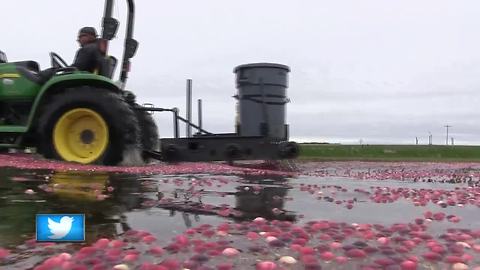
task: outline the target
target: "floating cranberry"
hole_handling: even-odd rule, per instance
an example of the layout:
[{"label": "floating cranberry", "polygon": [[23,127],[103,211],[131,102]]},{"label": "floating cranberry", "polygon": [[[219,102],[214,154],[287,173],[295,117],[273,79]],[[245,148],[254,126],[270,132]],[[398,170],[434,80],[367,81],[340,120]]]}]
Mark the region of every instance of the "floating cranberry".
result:
[{"label": "floating cranberry", "polygon": [[231,257],[238,255],[240,253],[237,249],[233,248],[227,248],[222,251],[222,254],[226,256]]},{"label": "floating cranberry", "polygon": [[440,221],[444,220],[446,215],[444,214],[446,213],[438,212],[434,214],[433,215],[433,219],[439,221]]},{"label": "floating cranberry", "polygon": [[329,244],[330,248],[333,249],[338,249],[342,247],[342,244],[338,242],[333,242]]},{"label": "floating cranberry", "polygon": [[84,247],[80,249],[78,253],[79,254],[87,256],[90,256],[97,252],[98,249],[94,247]]},{"label": "floating cranberry", "polygon": [[377,242],[383,245],[387,245],[390,241],[389,238],[385,237],[381,237],[377,239]]},{"label": "floating cranberry", "polygon": [[445,257],[444,261],[451,264],[458,263],[463,263],[464,261],[461,257],[452,255],[450,255]]},{"label": "floating cranberry", "polygon": [[263,261],[256,264],[256,270],[272,270],[277,269],[277,265],[273,262],[269,261]]},{"label": "floating cranberry", "polygon": [[256,240],[260,238],[260,236],[255,232],[248,232],[246,235],[246,237],[250,240]]},{"label": "floating cranberry", "polygon": [[428,252],[422,255],[426,260],[433,261],[437,261],[441,260],[442,256],[440,254],[433,252]]},{"label": "floating cranberry", "polygon": [[366,257],[366,255],[365,251],[355,248],[353,248],[348,250],[344,253],[349,257],[354,258],[362,258]]},{"label": "floating cranberry", "polygon": [[331,252],[327,251],[320,253],[320,257],[322,260],[329,261],[333,260],[335,258],[335,254]]},{"label": "floating cranberry", "polygon": [[102,239],[98,239],[94,245],[96,247],[100,249],[104,249],[105,248],[109,245],[110,241],[111,240],[104,238],[100,238]]},{"label": "floating cranberry", "polygon": [[114,240],[110,242],[110,246],[114,248],[120,248],[124,246],[126,244],[123,241],[119,240]]},{"label": "floating cranberry", "polygon": [[433,219],[433,213],[430,211],[428,211],[424,213],[425,220],[426,219]]},{"label": "floating cranberry", "polygon": [[384,267],[395,264],[395,261],[391,260],[393,259],[385,258],[382,258],[374,260],[374,264],[375,263],[383,267]]},{"label": "floating cranberry", "polygon": [[134,262],[138,260],[139,256],[136,254],[128,254],[124,256],[123,261],[128,262]]},{"label": "floating cranberry", "polygon": [[300,253],[303,255],[310,255],[315,254],[315,250],[311,247],[301,247],[300,249]]},{"label": "floating cranberry", "polygon": [[370,254],[378,252],[378,249],[374,247],[370,246],[364,248],[363,249],[365,252]]},{"label": "floating cranberry", "polygon": [[157,256],[162,256],[164,252],[163,248],[158,246],[154,246],[150,248],[149,251],[152,255]]},{"label": "floating cranberry", "polygon": [[144,236],[142,239],[143,242],[147,244],[150,244],[156,241],[157,239],[152,235],[147,235],[149,236]]},{"label": "floating cranberry", "polygon": [[0,248],[0,260],[1,260],[9,256],[10,252],[6,249],[2,248]]},{"label": "floating cranberry", "polygon": [[166,259],[159,264],[164,267],[165,267],[170,270],[174,270],[179,269],[181,264],[180,263],[179,261],[172,259]]},{"label": "floating cranberry", "polygon": [[216,266],[217,270],[229,270],[233,269],[233,264],[229,263],[224,263],[220,264]]},{"label": "floating cranberry", "polygon": [[453,223],[457,223],[461,221],[461,220],[460,218],[456,216],[453,216],[451,217],[447,220]]},{"label": "floating cranberry", "polygon": [[456,263],[452,265],[452,269],[455,270],[468,270],[469,268],[469,266],[463,263]]}]

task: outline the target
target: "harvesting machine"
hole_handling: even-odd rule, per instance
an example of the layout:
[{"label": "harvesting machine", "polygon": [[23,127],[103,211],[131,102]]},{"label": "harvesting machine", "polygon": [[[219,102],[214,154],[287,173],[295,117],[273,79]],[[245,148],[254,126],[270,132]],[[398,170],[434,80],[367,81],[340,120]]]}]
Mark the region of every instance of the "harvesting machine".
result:
[{"label": "harvesting machine", "polygon": [[[114,0],[106,0],[101,35],[97,43],[103,55],[96,73],[80,71],[69,65],[56,53],[50,52],[51,72],[43,72],[36,61],[24,61],[8,62],[6,54],[0,51],[0,149],[33,147],[45,157],[79,163],[112,165],[125,164],[129,156],[135,156],[140,160],[157,159],[165,161],[272,160],[296,158],[299,151],[298,144],[289,141],[288,126],[285,122],[285,107],[289,100],[286,95],[289,68],[283,65],[268,63],[245,64],[235,68],[237,93],[237,121],[234,133],[216,134],[202,128],[200,116],[198,125],[193,123],[191,117],[191,87],[187,94],[187,117],[180,116],[178,108],[161,108],[138,104],[134,92],[125,89],[131,60],[137,51],[138,43],[133,37],[134,19],[134,0],[127,0],[128,12],[122,60],[120,64],[120,77],[116,83],[113,78],[118,59],[107,54],[108,44],[116,35],[119,23],[112,15]],[[173,138],[159,138],[157,127],[151,112],[171,112],[173,117]],[[179,124],[185,122],[187,129],[185,137],[180,137]],[[192,134],[192,129],[198,131]]]}]

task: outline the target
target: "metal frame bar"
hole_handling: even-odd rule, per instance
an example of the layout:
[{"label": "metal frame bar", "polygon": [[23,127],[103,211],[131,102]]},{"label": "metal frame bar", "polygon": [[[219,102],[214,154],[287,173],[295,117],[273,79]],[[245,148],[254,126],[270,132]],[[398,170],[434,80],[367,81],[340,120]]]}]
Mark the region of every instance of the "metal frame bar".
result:
[{"label": "metal frame bar", "polygon": [[170,109],[165,108],[147,107],[140,106],[133,109],[137,110],[142,111],[172,112],[173,114],[174,136],[175,138],[179,138],[179,120],[183,122],[189,126],[194,128],[200,132],[208,135],[212,135],[214,134],[206,130],[201,127],[194,124],[179,115],[179,111],[178,108],[174,108]]},{"label": "metal frame bar", "polygon": [[177,120],[178,119],[182,121],[187,124],[187,125],[196,129],[199,131],[208,135],[212,135],[214,133],[211,133],[196,125],[192,123],[180,116],[177,116]]}]

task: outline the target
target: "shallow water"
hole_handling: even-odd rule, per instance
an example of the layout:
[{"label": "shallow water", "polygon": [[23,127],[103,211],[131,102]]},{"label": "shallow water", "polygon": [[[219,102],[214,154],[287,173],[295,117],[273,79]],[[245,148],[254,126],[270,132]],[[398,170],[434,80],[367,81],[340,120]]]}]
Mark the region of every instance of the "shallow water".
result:
[{"label": "shallow water", "polygon": [[[34,218],[36,213],[86,213],[87,241],[91,242],[102,236],[113,237],[130,229],[146,230],[161,238],[177,234],[191,227],[204,223],[219,224],[227,218],[216,214],[215,210],[236,208],[241,216],[230,218],[234,220],[252,219],[258,216],[283,218],[279,215],[274,217],[271,210],[275,208],[283,209],[283,200],[288,191],[287,178],[261,179],[257,177],[213,176],[206,174],[182,175],[133,175],[103,172],[53,172],[38,170],[18,170],[9,168],[0,170],[0,246],[9,246],[21,244],[35,233]],[[210,211],[196,210],[193,204],[200,203],[214,206]],[[281,214],[287,219],[295,220],[295,214]],[[36,194],[24,194],[27,189],[33,190]],[[159,198],[165,201],[162,205],[150,205],[159,202]],[[260,190],[247,191],[253,185]],[[199,184],[193,187],[192,182]],[[189,209],[180,210],[183,206]]]},{"label": "shallow water", "polygon": [[[339,224],[355,224],[365,224],[389,226],[396,224],[414,224],[416,219],[422,219],[428,225],[424,231],[437,240],[450,229],[463,229],[467,232],[478,231],[480,227],[478,175],[478,164],[364,163],[308,163],[299,165],[299,174],[274,173],[264,170],[257,165],[252,165],[256,171],[237,171],[226,167],[211,173],[195,170],[191,173],[186,173],[191,165],[179,164],[178,174],[173,170],[167,174],[152,170],[145,170],[141,173],[132,174],[127,172],[103,171],[97,168],[89,171],[52,169],[50,165],[45,169],[0,168],[0,248],[9,249],[12,255],[0,260],[0,264],[11,269],[23,269],[33,267],[45,259],[63,251],[74,253],[81,245],[60,244],[56,249],[44,254],[24,245],[35,238],[35,213],[86,213],[87,245],[102,237],[113,239],[124,237],[127,231],[147,231],[157,239],[160,246],[166,246],[173,237],[183,234],[187,230],[207,224],[217,226],[225,223],[234,224],[247,224],[258,216],[271,220],[289,221],[298,226],[306,226],[314,221],[322,220]],[[306,256],[287,248],[276,249],[267,246],[272,252],[268,254],[250,256],[249,267],[234,262],[234,269],[253,269],[257,259],[275,261],[281,255],[291,255],[301,261]],[[418,269],[448,269],[454,265],[423,261],[422,255],[429,250],[424,247],[408,253],[420,258]],[[462,254],[470,254],[474,259],[461,261],[471,266],[480,266],[480,253],[471,247],[480,244],[480,233],[477,238],[470,239],[469,246]],[[424,218],[427,211],[444,213],[460,218],[454,222],[444,219],[440,221]],[[366,265],[372,265],[372,261],[356,261],[351,258],[345,269],[356,269]],[[248,241],[238,232],[232,234],[238,247],[247,248]],[[305,261],[285,269],[313,269]],[[340,266],[329,263],[318,263],[326,269],[336,269]],[[376,244],[377,236],[372,239],[361,239],[370,245]],[[442,203],[450,199],[456,203],[448,206]],[[346,238],[344,245],[353,244]],[[311,246],[323,244],[317,240]],[[223,262],[219,259],[210,262]]]}]

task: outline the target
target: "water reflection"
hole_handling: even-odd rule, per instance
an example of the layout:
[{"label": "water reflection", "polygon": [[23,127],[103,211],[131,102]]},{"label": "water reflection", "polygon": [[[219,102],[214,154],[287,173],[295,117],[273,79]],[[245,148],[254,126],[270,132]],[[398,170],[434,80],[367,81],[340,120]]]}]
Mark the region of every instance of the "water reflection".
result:
[{"label": "water reflection", "polygon": [[288,192],[287,180],[285,178],[271,179],[265,179],[248,177],[238,178],[231,182],[215,186],[218,188],[212,188],[215,184],[206,179],[206,183],[202,182],[203,178],[192,178],[191,176],[186,178],[182,181],[193,181],[177,187],[170,189],[163,186],[158,188],[161,190],[171,191],[171,196],[165,192],[159,192],[160,201],[156,205],[161,208],[170,210],[170,216],[175,216],[179,211],[187,228],[192,227],[192,217],[197,223],[202,216],[219,216],[223,218],[229,218],[237,221],[250,220],[260,216],[269,219],[286,220],[295,221],[295,213],[284,209],[285,202],[285,198]]},{"label": "water reflection", "polygon": [[253,219],[260,216],[269,219],[287,220],[294,221],[295,217],[294,213],[284,210],[285,198],[287,193],[287,189],[283,187],[264,187],[261,191],[257,191],[248,186],[239,186],[238,190],[235,194],[236,202],[236,208],[244,213],[244,219]]},{"label": "water reflection", "polygon": [[[199,223],[219,224],[227,218],[240,221],[261,216],[271,219],[294,220],[295,214],[285,210],[285,197],[288,191],[285,179],[272,179],[268,180],[236,177],[230,177],[228,181],[222,180],[218,182],[216,177],[207,175],[179,176],[163,176],[131,175],[100,172],[58,171],[23,171],[12,169],[6,169],[0,171],[0,246],[12,246],[20,244],[25,240],[34,238],[35,226],[34,222],[36,213],[84,213],[86,218],[86,238],[89,243],[100,237],[114,238],[130,229],[145,229],[157,234],[158,238],[169,235],[172,230],[180,232]],[[26,195],[25,190],[33,191]],[[205,185],[194,186],[200,182]]]},{"label": "water reflection", "polygon": [[[141,184],[137,181],[114,181],[117,175],[99,172],[75,172],[21,171],[10,169],[0,171],[0,245],[17,245],[24,241],[35,237],[35,215],[40,213],[44,214],[53,213],[85,213],[87,227],[86,232],[86,241],[92,241],[100,236],[113,237],[130,228],[125,220],[124,213],[139,207],[141,200],[139,193]],[[111,183],[123,183],[114,187]]]},{"label": "water reflection", "polygon": [[17,244],[19,238],[25,238],[30,234],[35,231],[33,218],[36,214],[44,209],[46,201],[39,196],[33,195],[28,195],[24,193],[26,189],[33,188],[39,183],[33,176],[34,175],[6,168],[0,170],[0,245]]},{"label": "water reflection", "polygon": [[42,188],[47,192],[45,196],[49,204],[49,213],[81,213],[85,214],[86,220],[86,237],[87,241],[95,239],[99,237],[114,237],[119,234],[130,228],[123,213],[139,207],[141,203],[140,190],[140,183],[137,181],[121,181],[115,180],[117,175],[104,172],[68,172],[56,172],[52,175],[48,184]]},{"label": "water reflection", "polygon": [[241,180],[242,185],[238,186],[235,195],[236,203],[236,208],[244,212],[246,219],[253,219],[260,216],[269,219],[296,221],[296,216],[295,212],[285,209],[286,197],[290,188],[289,183],[287,178],[279,176],[267,179],[261,176],[249,176]]}]

